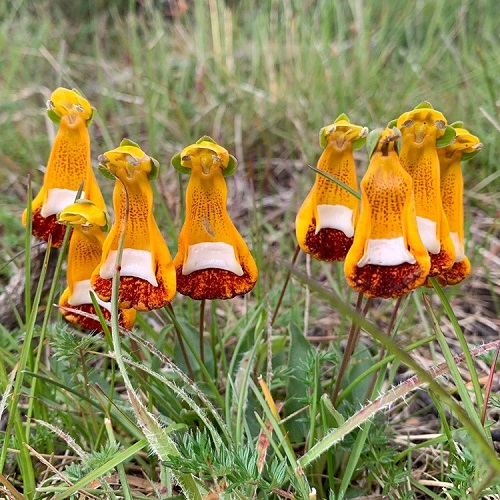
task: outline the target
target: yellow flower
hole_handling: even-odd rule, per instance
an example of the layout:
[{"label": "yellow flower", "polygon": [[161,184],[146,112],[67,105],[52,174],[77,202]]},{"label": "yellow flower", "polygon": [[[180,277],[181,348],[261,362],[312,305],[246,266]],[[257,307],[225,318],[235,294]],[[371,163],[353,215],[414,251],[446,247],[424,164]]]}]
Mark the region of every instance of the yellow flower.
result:
[{"label": "yellow flower", "polygon": [[153,195],[149,180],[157,176],[158,162],[144,153],[135,143],[124,139],[119,147],[99,157],[101,172],[108,177],[116,179],[113,197],[115,221],[104,243],[101,262],[92,275],[91,284],[96,293],[103,301],[111,300],[112,277],[115,272],[119,242],[123,231],[125,232],[123,253],[120,270],[120,282],[118,302],[120,307],[127,308],[131,307],[143,311],[161,308],[171,301],[175,294],[175,271],[168,248],[160,232],[153,215]]},{"label": "yellow flower", "polygon": [[[316,174],[316,181],[301,207],[296,218],[296,234],[299,245],[303,251],[310,254],[316,259],[326,261],[343,261],[352,243],[358,212],[358,199],[342,187],[320,174]],[[331,175],[350,187],[356,192],[358,188],[353,150],[362,147],[368,132],[367,128],[351,124],[346,115],[340,115],[334,123],[321,129],[320,134],[320,144],[325,148],[317,164],[317,168]]]},{"label": "yellow flower", "polygon": [[[92,314],[96,314],[90,295],[91,288],[90,279],[93,271],[100,261],[102,252],[102,245],[105,238],[104,230],[108,227],[106,213],[95,206],[92,202],[85,200],[79,200],[64,209],[58,216],[58,222],[65,224],[73,228],[73,232],[70,238],[67,271],[67,287],[64,291],[59,301],[59,305]],[[94,331],[102,331],[102,325],[97,321],[63,309],[61,311],[66,320],[79,326],[84,329]],[[119,313],[119,323],[123,328],[131,329],[135,321],[136,313],[134,309],[121,309]],[[110,319],[110,304],[97,299],[105,318]]]},{"label": "yellow flower", "polygon": [[429,103],[422,103],[413,110],[400,116],[397,121],[397,126],[402,132],[402,143],[400,155],[401,164],[411,176],[413,180],[416,208],[417,222],[421,238],[430,255],[432,265],[428,276],[435,276],[440,274],[446,269],[452,266],[455,258],[455,250],[450,236],[447,218],[443,210],[440,187],[440,172],[437,148],[446,146],[455,138],[454,128],[448,126],[443,114],[433,109]]},{"label": "yellow flower", "polygon": [[179,172],[190,174],[186,195],[186,218],[179,237],[178,253],[174,259],[177,276],[177,291],[194,299],[227,299],[247,293],[254,287],[258,273],[254,260],[246,244],[230,219],[226,209],[227,195],[227,187],[224,177],[233,173],[236,167],[236,159],[229,155],[228,151],[208,137],[202,137],[199,141],[187,147],[172,159],[172,164]]},{"label": "yellow flower", "polygon": [[[75,91],[62,88],[58,88],[53,93],[48,103],[48,116],[60,126],[54,142],[47,166],[41,190],[32,203],[32,230],[34,235],[46,241],[52,235],[52,246],[60,248],[64,235],[65,227],[57,223],[57,214],[67,206],[74,203],[78,191],[83,182],[83,191],[81,197],[93,201],[99,209],[105,210],[105,204],[91,166],[90,155],[90,140],[87,128],[93,118],[93,110],[88,101]],[[23,224],[26,225],[26,210],[23,215]]]},{"label": "yellow flower", "polygon": [[456,284],[463,280],[470,272],[470,263],[464,252],[464,221],[463,198],[463,180],[460,162],[469,160],[481,150],[483,145],[478,138],[462,128],[462,123],[458,122],[452,125],[456,132],[456,139],[451,145],[437,150],[440,164],[441,182],[441,194],[444,211],[448,221],[451,238],[454,245],[456,256],[452,267],[443,271],[437,278],[442,285],[451,285]]},{"label": "yellow flower", "polygon": [[345,259],[344,269],[348,284],[358,291],[373,297],[397,297],[405,294],[424,283],[430,267],[430,259],[419,235],[417,226],[411,176],[401,166],[395,146],[395,142],[401,136],[398,129],[387,129],[380,135],[379,131],[372,132],[368,139],[373,151],[368,168],[361,182],[361,209],[353,243]]}]

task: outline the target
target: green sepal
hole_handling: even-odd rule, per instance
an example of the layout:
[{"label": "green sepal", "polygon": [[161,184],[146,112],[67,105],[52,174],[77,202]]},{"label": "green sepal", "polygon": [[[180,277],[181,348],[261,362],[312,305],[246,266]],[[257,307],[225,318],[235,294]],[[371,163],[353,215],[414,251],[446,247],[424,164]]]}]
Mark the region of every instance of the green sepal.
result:
[{"label": "green sepal", "polygon": [[352,147],[353,151],[357,150],[361,148],[365,145],[366,141],[366,137],[361,137],[357,139],[356,138],[353,142],[352,140]]},{"label": "green sepal", "polygon": [[202,136],[197,142],[196,140],[196,144],[199,144],[203,142],[210,142],[216,144],[217,144],[211,137],[207,136]]},{"label": "green sepal", "polygon": [[393,128],[397,126],[397,122],[398,120],[397,118],[392,120],[387,124],[387,128]]},{"label": "green sepal", "polygon": [[334,123],[336,123],[341,120],[345,120],[345,121],[349,122],[349,120],[348,116],[344,113],[342,113],[335,119]]},{"label": "green sepal", "polygon": [[60,124],[61,117],[60,117],[52,110],[48,109],[47,112],[47,114],[49,118],[52,122],[56,124]]},{"label": "green sepal", "polygon": [[103,232],[107,233],[110,230],[111,226],[111,220],[109,214],[105,211],[104,213],[106,222],[104,226],[101,228]]},{"label": "green sepal", "polygon": [[475,157],[477,154],[481,152],[481,150],[477,150],[469,153],[464,153],[462,156],[461,161],[464,162],[468,161]]},{"label": "green sepal", "polygon": [[128,146],[135,147],[140,149],[140,146],[136,143],[127,138],[124,138],[120,143],[120,147]]},{"label": "green sepal", "polygon": [[451,122],[450,126],[456,129],[457,128],[463,128],[464,126],[464,122],[462,121],[456,121],[452,123]]},{"label": "green sepal", "polygon": [[445,131],[444,135],[436,140],[436,147],[438,148],[442,148],[448,146],[454,142],[456,136],[456,132],[454,128],[452,126],[448,125],[445,130]]},{"label": "green sepal", "polygon": [[237,167],[237,161],[235,157],[231,155],[229,155],[229,160],[228,164],[226,168],[222,169],[223,176],[226,177],[232,175],[235,171]]},{"label": "green sepal", "polygon": [[423,101],[414,108],[414,110],[421,109],[434,109],[432,105],[427,101]]},{"label": "green sepal", "polygon": [[322,148],[326,148],[327,144],[326,133],[326,128],[328,127],[324,127],[320,130],[319,137],[319,143]]},{"label": "green sepal", "polygon": [[93,106],[91,115],[88,120],[87,118],[86,125],[88,128],[92,123],[94,119],[96,110]]},{"label": "green sepal", "polygon": [[81,93],[81,92],[74,88],[70,89],[79,96],[82,97],[84,96]]},{"label": "green sepal", "polygon": [[171,160],[171,164],[176,170],[182,174],[186,174],[190,176],[191,170],[190,168],[183,167],[181,163],[181,154],[176,154]]},{"label": "green sepal", "polygon": [[373,129],[368,135],[366,139],[366,148],[368,155],[370,159],[372,155],[377,147],[378,144],[383,131],[382,129]]},{"label": "green sepal", "polygon": [[116,178],[116,176],[109,171],[105,166],[104,164],[99,163],[98,165],[98,169],[101,174],[108,179],[115,180]]},{"label": "green sepal", "polygon": [[151,165],[151,171],[148,175],[148,180],[153,180],[157,178],[159,171],[160,165],[159,161],[154,158],[150,157]]}]

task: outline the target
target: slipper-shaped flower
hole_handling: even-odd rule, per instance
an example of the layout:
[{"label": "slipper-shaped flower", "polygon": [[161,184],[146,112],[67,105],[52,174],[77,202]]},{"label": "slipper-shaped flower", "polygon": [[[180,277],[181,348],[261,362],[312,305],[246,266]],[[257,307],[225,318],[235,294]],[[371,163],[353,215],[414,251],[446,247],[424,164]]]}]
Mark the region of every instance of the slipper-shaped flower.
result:
[{"label": "slipper-shaped flower", "polygon": [[[75,309],[95,315],[96,312],[90,296],[91,287],[90,280],[93,271],[100,262],[107,223],[106,213],[101,210],[88,200],[78,200],[64,209],[58,216],[58,222],[73,228],[69,244],[67,271],[67,287],[64,291],[59,301],[60,306]],[[76,313],[61,309],[63,317],[69,322],[77,325],[86,330],[93,331],[103,331],[100,322]],[[119,309],[119,323],[123,328],[131,329],[135,321],[136,313],[135,309]],[[109,320],[111,316],[110,302],[104,302],[97,298],[104,318]]]},{"label": "slipper-shaped flower", "polygon": [[397,297],[405,294],[424,283],[430,267],[430,258],[418,233],[411,177],[401,166],[395,146],[400,134],[398,128],[385,130],[381,135],[379,130],[371,132],[367,141],[369,152],[373,151],[368,168],[360,184],[361,190],[361,208],[353,243],[345,259],[344,269],[348,284],[358,291],[373,297]]},{"label": "slipper-shaped flower", "polygon": [[[299,245],[303,251],[310,254],[316,259],[326,261],[343,261],[352,243],[359,205],[358,199],[344,188],[320,174],[316,174],[315,182],[299,211],[296,218],[296,234]],[[367,128],[351,124],[346,115],[341,114],[334,123],[321,129],[320,134],[320,145],[325,148],[317,164],[317,168],[334,177],[356,191],[358,189],[353,151],[363,146],[368,132]]]},{"label": "slipper-shaped flower", "polygon": [[99,156],[101,173],[110,178],[116,178],[113,198],[115,221],[104,243],[101,262],[92,275],[91,284],[97,295],[104,301],[110,301],[112,290],[112,278],[115,272],[120,238],[124,232],[124,245],[120,268],[120,283],[118,301],[120,307],[145,311],[163,307],[173,299],[176,290],[175,271],[169,250],[160,232],[153,215],[153,194],[149,180],[156,177],[159,165],[157,161],[147,155],[133,142],[124,139],[118,148]]},{"label": "slipper-shaped flower", "polygon": [[397,127],[401,130],[402,140],[400,159],[402,165],[411,176],[413,180],[416,208],[417,222],[421,238],[431,257],[431,268],[428,276],[435,276],[440,274],[446,269],[452,266],[455,258],[455,250],[450,235],[448,223],[442,204],[440,186],[440,169],[437,148],[447,146],[454,140],[455,130],[447,124],[446,120],[442,113],[433,109],[429,103],[423,102],[413,110],[402,114],[397,120]]},{"label": "slipper-shaped flower", "polygon": [[172,159],[172,165],[179,171],[190,175],[186,193],[186,218],[178,239],[178,252],[174,259],[177,276],[177,291],[194,299],[227,299],[249,292],[255,285],[258,273],[257,267],[246,244],[229,217],[226,206],[227,198],[227,186],[224,177],[233,173],[236,167],[236,161],[225,148],[217,144],[210,137],[202,137],[199,141],[187,147]]},{"label": "slipper-shaped flower", "polygon": [[[93,201],[99,209],[106,210],[105,204],[91,166],[90,153],[90,140],[87,127],[91,123],[94,111],[87,100],[82,97],[77,91],[58,87],[53,93],[48,103],[48,114],[52,121],[59,124],[59,129],[54,142],[47,166],[42,187],[32,203],[32,231],[34,235],[46,241],[52,235],[52,246],[61,247],[65,231],[65,226],[57,223],[57,216],[65,207],[74,203],[79,190],[83,183],[81,198]],[[23,223],[26,227],[26,210],[23,215]]]},{"label": "slipper-shaped flower", "polygon": [[465,256],[464,245],[464,219],[463,196],[463,177],[460,162],[469,160],[482,150],[483,146],[478,137],[471,134],[464,128],[460,121],[451,125],[456,131],[455,141],[447,147],[438,149],[438,155],[440,164],[441,182],[441,194],[444,211],[448,221],[451,238],[454,245],[456,255],[453,266],[445,270],[437,278],[442,285],[454,285],[463,280],[470,273],[470,260]]}]

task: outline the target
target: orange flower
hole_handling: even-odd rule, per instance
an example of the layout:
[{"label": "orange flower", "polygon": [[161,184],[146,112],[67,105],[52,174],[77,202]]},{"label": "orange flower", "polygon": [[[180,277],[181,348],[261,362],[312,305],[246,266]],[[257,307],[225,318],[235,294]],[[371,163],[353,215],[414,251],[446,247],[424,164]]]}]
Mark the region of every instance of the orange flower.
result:
[{"label": "orange flower", "polygon": [[177,288],[179,292],[194,299],[227,299],[247,293],[254,287],[258,273],[254,260],[246,244],[230,219],[226,209],[227,195],[227,187],[224,177],[233,173],[236,167],[236,161],[226,149],[217,144],[210,137],[202,137],[199,141],[187,147],[172,159],[172,165],[181,172],[190,174],[186,195],[186,218],[180,234],[178,252],[174,260],[177,276]]},{"label": "orange flower", "polygon": [[147,155],[133,142],[124,139],[119,147],[99,157],[101,171],[108,177],[116,179],[113,197],[115,222],[103,245],[101,262],[94,271],[91,280],[91,284],[96,293],[103,301],[111,300],[112,278],[115,271],[119,242],[123,231],[125,232],[123,253],[120,268],[120,282],[118,302],[119,306],[125,308],[133,308],[143,311],[161,308],[170,302],[175,295],[175,271],[168,248],[159,230],[153,215],[153,195],[149,180],[156,177],[159,165],[157,161]]},{"label": "orange flower", "polygon": [[[102,210],[106,209],[103,198],[91,167],[90,154],[90,140],[87,127],[91,123],[94,111],[88,102],[76,91],[58,87],[53,93],[48,103],[48,116],[59,125],[59,130],[56,136],[47,166],[41,191],[34,199],[32,203],[32,231],[34,235],[46,241],[52,235],[52,246],[60,247],[63,240],[65,229],[64,225],[57,224],[57,214],[67,206],[74,203],[78,191],[83,182],[83,191],[81,197],[92,201]],[[23,223],[26,227],[26,210],[23,215]]]},{"label": "orange flower", "polygon": [[469,160],[481,150],[483,145],[478,138],[462,128],[463,124],[458,122],[452,125],[456,132],[456,139],[452,144],[444,148],[438,149],[438,155],[440,164],[441,182],[441,194],[444,211],[448,221],[451,238],[454,245],[456,255],[454,263],[451,268],[446,269],[437,278],[442,285],[454,285],[463,280],[470,273],[470,263],[464,252],[464,223],[463,200],[463,180],[460,162]]},{"label": "orange flower", "polygon": [[[316,174],[316,181],[301,207],[296,218],[296,234],[299,245],[303,251],[310,254],[316,259],[326,261],[343,261],[352,244],[359,203],[357,198],[342,187],[320,174]],[[362,147],[368,132],[367,128],[351,124],[346,115],[341,114],[334,123],[320,130],[320,144],[325,148],[317,164],[317,168],[336,178],[356,191],[358,190],[353,150]]]},{"label": "orange flower", "polygon": [[440,172],[437,148],[446,146],[455,138],[455,130],[448,126],[443,114],[433,109],[429,103],[422,103],[413,110],[400,116],[397,121],[397,127],[402,131],[402,145],[400,155],[401,164],[411,176],[413,180],[416,208],[417,222],[421,238],[430,255],[432,265],[428,276],[435,276],[440,274],[446,269],[452,266],[455,258],[455,250],[450,235],[448,223],[442,204],[440,186]]},{"label": "orange flower", "polygon": [[[90,295],[91,288],[90,279],[93,271],[100,261],[102,252],[102,244],[105,238],[104,230],[107,226],[107,220],[106,213],[96,207],[92,202],[85,200],[78,200],[73,204],[67,207],[58,215],[58,222],[68,225],[73,228],[69,246],[67,273],[67,287],[64,291],[59,301],[59,305],[92,314],[96,314]],[[65,319],[71,323],[75,324],[86,330],[97,331],[102,331],[102,325],[97,321],[63,309],[61,311]],[[135,321],[136,311],[132,309],[121,309],[119,313],[119,323],[123,328],[131,329]],[[105,319],[111,318],[110,304],[97,299]]]},{"label": "orange flower", "polygon": [[400,136],[399,129],[385,129],[381,135],[379,131],[372,132],[368,139],[373,151],[368,168],[361,182],[361,209],[353,243],[345,259],[344,269],[348,284],[358,291],[373,297],[397,297],[405,294],[424,283],[430,267],[430,258],[418,233],[411,177],[401,166],[395,146],[395,142]]}]

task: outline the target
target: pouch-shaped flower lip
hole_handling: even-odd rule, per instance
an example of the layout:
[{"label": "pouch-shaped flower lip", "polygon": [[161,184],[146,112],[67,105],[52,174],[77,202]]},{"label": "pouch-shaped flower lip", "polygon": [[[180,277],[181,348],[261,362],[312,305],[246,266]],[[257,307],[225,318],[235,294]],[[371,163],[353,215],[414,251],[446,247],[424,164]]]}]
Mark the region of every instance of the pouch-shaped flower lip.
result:
[{"label": "pouch-shaped flower lip", "polygon": [[150,310],[162,307],[172,300],[175,294],[175,272],[168,248],[159,230],[153,215],[153,193],[149,180],[157,176],[159,163],[142,151],[136,143],[126,139],[121,142],[120,146],[99,156],[99,169],[106,176],[116,180],[113,197],[116,220],[104,244],[101,262],[92,275],[92,285],[97,294],[104,300],[109,300],[111,296],[111,285],[116,266],[119,242],[122,234],[122,225],[125,220],[124,245],[120,267],[119,305],[126,308],[133,307],[138,310]]},{"label": "pouch-shaped flower lip", "polygon": [[395,148],[401,132],[396,128],[379,131],[372,131],[367,140],[367,148],[371,156],[370,164],[361,182],[362,199],[360,216],[357,225],[353,243],[346,257],[344,268],[347,280],[355,289],[369,296],[380,297],[396,297],[402,295],[419,286],[425,281],[430,265],[429,256],[419,236],[414,212],[412,182],[410,175],[404,170],[399,161]]},{"label": "pouch-shaped flower lip", "polygon": [[[93,117],[93,109],[88,102],[76,91],[58,87],[52,94],[51,98],[48,102],[48,115],[59,127],[47,165],[42,187],[32,203],[32,231],[34,235],[47,241],[51,236],[51,246],[60,248],[64,236],[65,228],[57,223],[57,214],[65,207],[74,202],[80,187],[83,182],[81,197],[90,199],[104,209],[105,205],[92,169],[90,159],[90,140],[87,128]],[[23,224],[26,224],[27,211],[23,215]]]},{"label": "pouch-shaped flower lip", "polygon": [[448,220],[450,234],[455,250],[455,260],[451,268],[444,270],[437,278],[441,285],[454,285],[463,280],[470,272],[470,263],[465,254],[464,243],[463,191],[463,180],[460,162],[469,160],[481,151],[483,146],[479,139],[464,128],[462,122],[456,122],[452,124],[456,132],[456,137],[454,142],[448,146],[438,150],[441,173],[441,193],[443,208]]},{"label": "pouch-shaped flower lip", "polygon": [[[74,228],[69,247],[67,274],[68,285],[61,297],[59,303],[63,308],[67,307],[92,314],[96,314],[90,295],[91,290],[90,278],[95,267],[99,264],[104,236],[103,230],[107,229],[108,222],[106,213],[89,200],[78,200],[63,210],[58,216],[58,222]],[[96,331],[102,331],[102,327],[98,321],[65,309],[60,309],[66,320],[87,330]],[[135,310],[121,310],[119,312],[119,322],[124,328],[131,329],[135,320]],[[102,313],[106,319],[110,319],[111,305],[97,298],[97,302],[101,307]]]},{"label": "pouch-shaped flower lip", "polygon": [[177,287],[179,292],[196,300],[207,299],[227,299],[244,294],[252,289],[256,281],[258,272],[254,261],[246,244],[229,217],[226,206],[227,198],[227,187],[224,177],[230,168],[232,172],[236,167],[236,160],[224,148],[205,136],[195,143],[187,147],[171,161],[174,167],[178,165],[190,171],[190,177],[186,192],[186,218],[179,237],[179,249],[174,261],[177,274]]},{"label": "pouch-shaped flower lip", "polygon": [[223,147],[216,143],[213,139],[208,136],[204,136],[195,143],[184,148],[180,154],[174,156],[171,161],[172,166],[178,171],[184,174],[190,174],[192,167],[192,157],[199,155],[207,155],[206,167],[202,163],[203,173],[208,174],[207,168],[214,163],[219,164],[224,176],[232,175],[235,172],[237,164],[236,159]]},{"label": "pouch-shaped flower lip", "polygon": [[456,132],[454,128],[448,124],[443,114],[436,110],[427,102],[423,102],[413,110],[402,114],[396,122],[402,133],[402,141],[400,159],[403,166],[410,174],[413,180],[417,220],[420,234],[425,246],[430,254],[431,262],[430,276],[435,276],[452,265],[455,255],[455,251],[449,233],[448,222],[443,210],[440,189],[440,170],[437,149],[446,147],[455,140]]},{"label": "pouch-shaped flower lip", "polygon": [[[296,219],[296,237],[302,250],[319,260],[328,261],[339,261],[343,260],[352,243],[358,208],[358,200],[354,195],[317,172],[314,184],[298,212]],[[317,164],[317,168],[336,178],[353,190],[357,191],[356,169],[353,155],[353,151],[364,145],[368,132],[367,128],[350,123],[349,119],[345,114],[341,114],[333,123],[322,128],[319,135],[319,141],[324,150]]]}]

